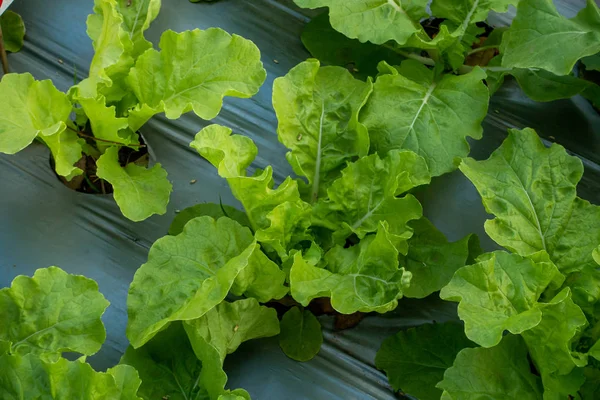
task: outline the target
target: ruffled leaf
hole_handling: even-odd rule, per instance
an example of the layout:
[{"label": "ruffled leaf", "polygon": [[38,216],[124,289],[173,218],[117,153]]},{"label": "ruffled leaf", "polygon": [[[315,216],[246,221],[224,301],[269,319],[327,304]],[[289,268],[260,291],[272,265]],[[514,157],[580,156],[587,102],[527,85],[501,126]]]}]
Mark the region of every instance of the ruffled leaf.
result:
[{"label": "ruffled leaf", "polygon": [[592,252],[600,243],[600,208],[576,196],[576,186],[583,174],[583,165],[578,158],[568,155],[562,146],[554,144],[549,148],[545,147],[532,129],[524,129],[523,131],[509,130],[509,136],[487,161],[476,161],[469,158],[464,160],[460,167],[461,171],[471,180],[481,195],[486,210],[497,218],[485,222],[485,230],[492,239],[502,246],[524,256],[543,250],[547,252],[554,263],[564,274],[598,267],[592,257]]},{"label": "ruffled leaf", "polygon": [[71,361],[61,358],[54,362],[45,361],[32,354],[24,355],[8,355],[0,356],[0,398],[5,399],[66,399],[99,400],[109,399],[120,400],[141,400],[136,393],[141,382],[137,373],[132,367],[123,365],[114,367],[105,372],[95,372],[89,364],[78,361]]},{"label": "ruffled leaf", "polygon": [[145,343],[172,321],[197,319],[201,317],[222,301],[231,289],[237,296],[248,292],[258,294],[258,301],[264,301],[282,297],[288,291],[283,285],[285,274],[261,252],[259,246],[254,241],[249,229],[228,218],[223,217],[216,220],[206,216],[193,219],[186,224],[182,233],[176,236],[167,236],[156,241],[150,250],[147,263],[141,266],[135,275],[129,291],[128,302],[128,319],[127,335],[132,345],[137,348]]},{"label": "ruffled leaf", "polygon": [[30,73],[23,74],[6,74],[0,82],[0,126],[0,152],[7,154],[15,154],[29,145],[39,135],[48,136],[58,134],[65,130],[72,106],[65,94],[57,90],[50,80],[35,81]]},{"label": "ruffled leaf", "polygon": [[39,136],[39,138],[47,145],[51,152],[55,165],[55,171],[60,175],[65,177],[68,182],[75,176],[82,174],[84,172],[79,168],[74,166],[82,157],[83,146],[85,145],[85,141],[78,136],[77,133],[71,130],[66,130],[47,136]]},{"label": "ruffled leaf", "polygon": [[286,155],[296,174],[307,178],[309,186],[304,200],[314,202],[321,196],[325,195],[327,188],[349,161],[367,155],[369,146],[369,137],[366,128],[358,122],[358,114],[365,103],[372,89],[371,81],[364,82],[354,79],[346,69],[338,67],[319,67],[319,61],[309,60],[296,66],[285,76],[275,80],[273,90],[273,104],[278,120],[278,138],[291,151]]},{"label": "ruffled leaf", "polygon": [[166,209],[172,189],[172,185],[167,179],[167,172],[158,163],[149,169],[131,163],[123,167],[119,164],[118,147],[111,147],[97,160],[97,176],[113,185],[115,201],[124,215],[132,221],[141,221],[155,214],[161,215],[166,213]]},{"label": "ruffled leaf", "polygon": [[267,76],[260,60],[260,52],[252,42],[237,35],[231,35],[220,29],[212,28],[204,31],[198,29],[181,33],[170,31],[163,33],[160,42],[161,51],[150,49],[138,58],[127,80],[131,89],[141,104],[131,111],[129,119],[131,128],[135,131],[153,115],[162,112],[170,119],[177,119],[183,114],[192,110],[203,119],[209,120],[217,116],[221,109],[224,96],[248,98],[256,94]]},{"label": "ruffled leaf", "polygon": [[193,348],[197,355],[201,359],[204,348],[208,344],[216,349],[222,362],[228,354],[233,353],[243,342],[254,339],[279,335],[280,329],[276,310],[260,305],[256,299],[248,298],[231,303],[224,301],[200,318],[185,322],[184,327]]},{"label": "ruffled leaf", "polygon": [[541,322],[531,329],[522,333],[533,361],[541,375],[544,386],[544,398],[552,398],[551,395],[562,397],[575,396],[584,380],[583,371],[574,369],[585,365],[586,361],[572,356],[572,343],[574,339],[583,329],[587,324],[586,318],[582,311],[571,299],[569,288],[566,288],[548,303],[540,303],[538,307],[542,314]]},{"label": "ruffled leaf", "polygon": [[323,226],[335,232],[334,236],[344,239],[354,232],[361,239],[367,234],[377,230],[380,222],[385,220],[389,225],[389,232],[395,236],[395,242],[401,254],[406,254],[407,248],[406,240],[412,236],[412,230],[406,224],[411,220],[419,219],[422,215],[422,208],[417,199],[411,195],[395,197],[416,186],[429,183],[430,179],[424,159],[412,152],[396,150],[389,152],[383,160],[376,154],[361,158],[341,171],[342,176],[332,183],[328,191],[328,199],[320,201],[315,208],[314,225]]},{"label": "ruffled leaf", "polygon": [[419,23],[420,19],[427,16],[426,8],[427,0],[410,1],[404,0],[357,0],[350,2],[343,0],[294,0],[298,6],[312,9],[322,7],[328,7],[332,27],[350,38],[365,42],[369,41],[378,45],[394,39],[398,44],[404,44],[414,34],[423,30]]},{"label": "ruffled leaf", "polygon": [[398,250],[394,245],[385,224],[381,221],[377,234],[368,236],[361,240],[359,244],[348,248],[337,246],[326,253],[323,265],[314,266],[307,262],[299,251],[295,255],[290,274],[290,284],[292,297],[304,306],[308,305],[312,299],[320,297],[330,297],[332,307],[340,313],[351,314],[358,311],[365,312],[375,311],[383,313],[394,309],[409,283],[411,274],[398,266]]},{"label": "ruffled leaf", "polygon": [[[302,208],[297,182],[289,177],[275,189],[273,189],[274,184],[272,167],[268,166],[257,176],[246,176],[246,170],[257,155],[257,149],[251,139],[240,135],[231,135],[231,129],[217,125],[210,125],[199,132],[191,145],[203,157],[216,167],[220,176],[226,178],[235,197],[241,202],[253,228],[256,232],[270,227],[272,222],[270,218],[275,218],[277,213],[286,211],[282,209],[274,214],[271,214],[276,207],[288,202],[296,204]],[[289,232],[294,231],[295,227],[289,224],[284,228]],[[294,218],[295,222],[305,222],[301,219]],[[282,221],[287,224],[288,220]]]},{"label": "ruffled leaf", "polygon": [[91,356],[99,350],[106,336],[101,317],[109,303],[99,291],[96,282],[82,276],[68,274],[56,266],[37,270],[32,278],[20,275],[14,279],[10,288],[0,289],[0,342],[9,343],[9,352],[18,355],[32,354],[36,356],[42,356],[46,359],[56,359],[63,352],[75,352]]},{"label": "ruffled leaf", "polygon": [[149,27],[152,21],[156,19],[159,13],[161,6],[161,0],[117,0],[117,8],[123,19],[122,28],[128,33],[133,45],[131,56],[136,59],[144,52],[153,46],[150,42],[144,38],[144,33]]},{"label": "ruffled leaf", "polygon": [[559,272],[553,263],[540,257],[535,260],[500,251],[484,254],[478,259],[478,263],[461,268],[455,274],[449,284],[441,290],[440,297],[445,300],[459,302],[458,311],[459,316],[465,323],[465,331],[468,338],[484,347],[492,347],[499,343],[505,330],[518,334],[533,328],[539,324],[542,318],[542,311],[537,303],[540,296],[550,284],[556,285]]},{"label": "ruffled leaf", "polygon": [[486,115],[488,106],[489,93],[482,81],[485,77],[485,73],[477,67],[471,72],[462,76],[444,75],[440,80],[434,80],[434,72],[416,61],[408,60],[402,63],[398,70],[382,64],[387,73],[379,77],[374,85],[373,93],[361,113],[360,120],[368,129],[371,139],[371,152],[378,152],[381,156],[394,149],[405,149],[414,151],[425,159],[433,177],[452,171],[457,167],[459,158],[464,157],[469,153],[469,147],[466,137],[478,139],[482,136],[481,123]]}]

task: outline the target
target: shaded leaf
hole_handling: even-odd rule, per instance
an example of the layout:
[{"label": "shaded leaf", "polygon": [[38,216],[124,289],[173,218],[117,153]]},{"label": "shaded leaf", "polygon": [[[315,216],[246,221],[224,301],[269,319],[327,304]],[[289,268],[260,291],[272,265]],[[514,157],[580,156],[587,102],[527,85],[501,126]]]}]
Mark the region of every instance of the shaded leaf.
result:
[{"label": "shaded leaf", "polygon": [[395,391],[401,391],[423,400],[438,400],[443,392],[434,386],[442,380],[445,370],[453,365],[456,355],[463,349],[467,347],[475,347],[475,344],[466,338],[461,324],[453,322],[441,324],[427,324],[405,330],[385,339],[377,353],[375,360],[376,367],[385,371],[389,381]]},{"label": "shaded leaf", "polygon": [[441,289],[449,283],[456,270],[466,265],[470,256],[470,243],[477,240],[476,235],[469,235],[456,242],[448,242],[445,236],[425,217],[408,223],[415,230],[408,244],[408,252],[406,256],[400,256],[400,265],[412,274],[411,284],[405,291],[405,297],[423,298]]},{"label": "shaded leaf", "polygon": [[185,224],[196,217],[207,216],[217,219],[221,217],[229,217],[243,226],[250,227],[250,223],[245,213],[231,206],[221,204],[209,203],[202,203],[184,209],[176,215],[169,229],[169,235],[177,235],[183,231]]},{"label": "shaded leaf", "polygon": [[503,400],[510,398],[528,400],[539,400],[542,396],[541,382],[539,378],[531,373],[527,353],[527,349],[522,339],[518,336],[506,335],[498,345],[491,348],[469,348],[461,350],[458,354],[452,367],[445,371],[444,379],[436,386],[445,391],[441,399],[468,400],[484,395],[486,399],[495,400]]},{"label": "shaded leaf", "polygon": [[281,321],[281,332],[279,338],[280,347],[287,356],[297,361],[309,361],[319,352],[323,339],[320,323],[314,315],[308,310],[302,310],[298,307],[293,307],[285,313]]},{"label": "shaded leaf", "polygon": [[25,26],[23,20],[20,15],[10,10],[6,10],[0,17],[0,30],[2,31],[5,50],[9,52],[19,52],[23,46],[25,33]]},{"label": "shaded leaf", "polygon": [[356,39],[351,39],[333,29],[330,24],[328,13],[323,13],[313,18],[305,25],[301,37],[303,44],[313,57],[319,59],[322,64],[340,66],[348,69],[356,78],[365,79],[369,76],[373,77],[377,76],[377,65],[381,60],[393,65],[399,64],[404,58],[392,49],[367,42],[363,43]]}]

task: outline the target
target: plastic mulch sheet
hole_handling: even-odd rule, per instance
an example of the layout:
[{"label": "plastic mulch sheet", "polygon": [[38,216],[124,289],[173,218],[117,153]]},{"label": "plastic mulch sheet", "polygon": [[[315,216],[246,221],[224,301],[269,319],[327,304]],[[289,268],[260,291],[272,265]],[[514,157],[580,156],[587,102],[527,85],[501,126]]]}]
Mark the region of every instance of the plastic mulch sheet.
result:
[{"label": "plastic mulch sheet", "polygon": [[[47,148],[35,144],[14,156],[0,155],[0,287],[6,287],[19,274],[32,275],[37,268],[56,265],[71,273],[82,274],[94,279],[111,304],[103,318],[107,331],[107,340],[99,353],[88,359],[96,369],[102,370],[117,363],[128,343],[125,336],[127,290],[137,268],[146,261],[148,249],[155,240],[165,234],[177,210],[202,202],[219,202],[236,205],[225,180],[218,177],[214,168],[188,147],[193,135],[210,123],[189,114],[176,121],[155,117],[142,131],[151,149],[152,162],[160,162],[168,172],[174,188],[167,214],[137,224],[123,217],[110,195],[91,195],[71,191],[59,182],[50,167]],[[243,387],[256,399],[394,399],[384,373],[374,367],[375,354],[383,339],[404,328],[430,322],[457,318],[455,304],[442,302],[435,294],[424,300],[401,300],[397,310],[386,315],[368,316],[355,328],[336,333],[330,317],[320,317],[325,330],[325,343],[317,357],[306,363],[298,363],[287,358],[280,350],[276,338],[256,340],[245,343],[224,362],[230,388]],[[268,78],[258,95],[248,100],[226,99],[224,109],[214,121],[252,138],[259,147],[259,155],[254,166],[258,168],[271,164],[279,181],[292,171],[285,159],[285,150],[276,137],[276,119],[271,104],[272,81],[309,56],[299,39],[308,16],[287,0],[223,0],[213,3],[190,3],[186,0],[165,0],[160,15],[146,36],[155,43],[166,28],[178,31],[216,26],[254,41],[261,51]],[[600,205],[600,115],[581,97],[548,103],[536,103],[524,97],[514,81],[508,79],[503,88],[493,96],[484,126],[484,139],[473,143],[471,157],[484,159],[505,139],[507,128],[532,126],[546,141],[557,141],[584,161],[585,173],[578,195]],[[38,79],[52,79],[59,89],[66,90],[76,77],[84,77],[93,54],[92,44],[86,33],[85,21],[93,6],[93,0],[17,0],[10,8],[23,16],[27,29],[26,45],[22,51],[8,57],[13,72],[30,72]],[[482,229],[487,217],[475,188],[458,171],[437,179],[420,196],[427,216],[453,241],[473,231],[479,235],[484,248],[491,249],[493,245]],[[583,0],[560,4],[559,11],[572,17],[584,4]],[[492,21],[501,24],[507,16],[497,16]]]}]

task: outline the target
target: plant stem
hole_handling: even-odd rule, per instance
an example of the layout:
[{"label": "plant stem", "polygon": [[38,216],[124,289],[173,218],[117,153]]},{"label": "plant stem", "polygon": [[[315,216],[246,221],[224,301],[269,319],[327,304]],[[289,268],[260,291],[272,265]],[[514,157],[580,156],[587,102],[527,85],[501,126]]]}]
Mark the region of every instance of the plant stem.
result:
[{"label": "plant stem", "polygon": [[499,47],[495,45],[490,45],[488,46],[483,46],[473,49],[467,53],[467,56],[470,55],[480,52],[485,51],[489,49],[495,49]]},{"label": "plant stem", "polygon": [[[389,49],[404,57],[418,61],[425,65],[431,66],[435,66],[436,62],[430,58],[421,56],[414,53],[407,52],[393,47],[389,45],[382,45]],[[486,71],[497,72],[504,72],[511,71],[513,68],[499,67],[492,67],[480,66],[480,68]],[[468,73],[475,67],[464,64],[457,69],[457,73],[461,75]],[[469,53],[470,54],[479,51],[483,51],[483,49],[494,48],[498,46],[488,46],[486,47],[481,47]]]},{"label": "plant stem", "polygon": [[1,28],[0,29],[0,59],[2,66],[4,75],[9,73],[9,68],[6,50],[4,44],[3,40],[3,36]]},{"label": "plant stem", "polygon": [[123,146],[136,147],[146,147],[146,145],[142,144],[125,144],[125,143],[108,140],[102,139],[89,135],[86,134],[82,132],[67,126],[67,128],[76,133],[80,136],[82,137],[91,139],[97,141],[115,144]]}]

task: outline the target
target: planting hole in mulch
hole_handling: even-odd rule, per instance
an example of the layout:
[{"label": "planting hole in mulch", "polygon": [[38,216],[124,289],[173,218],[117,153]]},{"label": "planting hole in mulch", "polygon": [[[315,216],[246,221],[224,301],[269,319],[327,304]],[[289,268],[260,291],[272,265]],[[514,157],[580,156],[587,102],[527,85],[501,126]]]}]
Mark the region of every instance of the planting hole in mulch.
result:
[{"label": "planting hole in mulch", "polygon": [[[97,168],[96,163],[99,156],[95,156],[83,154],[82,158],[74,165],[83,170],[83,174],[75,177],[70,181],[57,174],[55,170],[55,163],[51,154],[50,157],[50,166],[58,179],[67,187],[76,191],[89,194],[109,194],[114,192],[113,188],[111,184],[95,175]],[[133,148],[124,146],[119,149],[119,162],[122,167],[130,164],[134,164],[143,167],[148,167],[149,161],[149,155],[148,148],[141,134],[139,134],[139,139],[140,145]],[[89,128],[82,132],[78,132],[82,138],[85,139],[87,144],[95,148],[95,140],[92,135],[84,132],[91,132]]]}]

